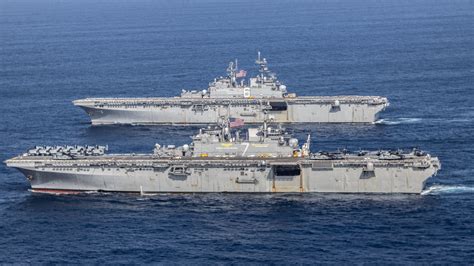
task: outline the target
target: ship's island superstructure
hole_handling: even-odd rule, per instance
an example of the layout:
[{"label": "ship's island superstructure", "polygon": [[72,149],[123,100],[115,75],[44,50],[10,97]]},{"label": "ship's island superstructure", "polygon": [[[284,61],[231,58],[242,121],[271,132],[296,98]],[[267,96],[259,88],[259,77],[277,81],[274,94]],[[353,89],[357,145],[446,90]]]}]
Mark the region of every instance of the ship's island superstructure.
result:
[{"label": "ship's island superstructure", "polygon": [[246,74],[244,70],[238,71],[237,63],[231,62],[227,70],[227,76],[214,79],[206,90],[182,91],[181,95],[176,97],[150,98],[91,98],[76,100],[72,102],[86,111],[94,125],[115,124],[217,124],[221,116],[226,116],[244,119],[246,123],[261,123],[269,117],[279,123],[372,123],[376,121],[379,113],[389,105],[387,98],[378,96],[298,96],[294,93],[289,93],[286,88],[268,68],[267,60],[261,57],[259,52],[256,62],[259,66],[259,75],[250,78],[248,84],[242,79]]},{"label": "ship's island superstructure", "polygon": [[198,134],[192,137],[192,143],[177,147],[170,145],[162,146],[157,144],[152,154],[106,154],[107,146],[64,146],[50,147],[38,146],[21,155],[6,161],[7,166],[17,168],[30,180],[32,191],[54,193],[86,191],[135,192],[142,193],[171,192],[326,192],[345,193],[420,193],[423,189],[426,180],[440,169],[440,164],[438,159],[418,150],[405,151],[362,151],[351,153],[346,151],[330,152],[310,152],[310,135],[301,146],[298,140],[280,126],[268,126],[266,122],[262,126],[240,129],[231,127],[232,123],[225,119],[216,126],[201,129]]}]

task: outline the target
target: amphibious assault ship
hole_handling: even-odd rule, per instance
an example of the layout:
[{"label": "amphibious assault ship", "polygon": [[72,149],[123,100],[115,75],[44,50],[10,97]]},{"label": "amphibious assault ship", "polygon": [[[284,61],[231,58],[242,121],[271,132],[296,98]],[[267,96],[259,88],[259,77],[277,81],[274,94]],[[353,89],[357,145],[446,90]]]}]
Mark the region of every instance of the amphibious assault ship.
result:
[{"label": "amphibious assault ship", "polygon": [[270,127],[265,123],[259,127],[240,129],[232,127],[235,122],[222,121],[218,126],[203,128],[192,139],[192,143],[177,147],[171,145],[163,146],[156,144],[153,154],[106,154],[107,146],[68,146],[50,147],[38,146],[21,155],[6,161],[7,166],[17,168],[28,178],[33,192],[60,193],[74,193],[80,191],[100,191],[150,193],[164,192],[313,192],[354,193],[420,193],[423,189],[426,180],[440,169],[440,164],[437,158],[419,150],[403,151],[362,151],[351,153],[346,151],[310,153],[310,135],[304,144],[300,145],[298,140],[281,127]]},{"label": "amphibious assault ship", "polygon": [[207,124],[218,123],[220,117],[227,116],[244,119],[246,123],[262,123],[268,114],[275,122],[282,123],[372,123],[377,120],[379,112],[383,111],[389,104],[387,98],[376,96],[298,96],[294,93],[289,93],[286,88],[268,68],[267,60],[259,55],[255,63],[259,65],[259,75],[250,79],[247,84],[243,78],[247,75],[245,70],[238,71],[237,62],[231,62],[227,70],[227,76],[214,79],[206,90],[195,90],[189,91],[183,90],[180,96],[164,98],[91,98],[76,100],[72,102],[86,111],[94,125],[107,124]]}]

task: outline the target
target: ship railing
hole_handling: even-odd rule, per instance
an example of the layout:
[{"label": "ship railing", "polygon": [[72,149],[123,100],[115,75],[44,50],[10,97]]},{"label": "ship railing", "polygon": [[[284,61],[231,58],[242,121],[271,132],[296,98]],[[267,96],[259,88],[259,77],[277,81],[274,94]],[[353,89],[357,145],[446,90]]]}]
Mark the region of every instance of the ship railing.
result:
[{"label": "ship railing", "polygon": [[386,98],[375,96],[300,96],[296,98],[277,98],[273,97],[251,98],[239,99],[241,98],[195,98],[197,99],[189,98],[184,99],[182,98],[168,98],[130,99],[107,99],[94,101],[94,106],[102,108],[106,107],[117,108],[135,108],[139,107],[144,108],[149,107],[172,106],[185,106],[185,107],[193,105],[217,105],[240,104],[259,104],[261,100],[266,101],[273,99],[282,99],[289,103],[314,104],[334,104],[335,99],[341,104],[348,104],[355,103],[373,105],[387,104],[388,102]]}]

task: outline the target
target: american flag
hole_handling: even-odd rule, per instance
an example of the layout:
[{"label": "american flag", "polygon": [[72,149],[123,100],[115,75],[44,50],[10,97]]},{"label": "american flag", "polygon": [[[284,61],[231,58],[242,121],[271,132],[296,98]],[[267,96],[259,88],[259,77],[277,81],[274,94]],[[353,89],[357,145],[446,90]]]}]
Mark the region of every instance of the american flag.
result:
[{"label": "american flag", "polygon": [[244,70],[240,70],[240,71],[236,73],[236,78],[242,78],[246,76],[247,72]]},{"label": "american flag", "polygon": [[230,126],[232,128],[234,128],[244,126],[244,120],[239,118],[229,118]]}]

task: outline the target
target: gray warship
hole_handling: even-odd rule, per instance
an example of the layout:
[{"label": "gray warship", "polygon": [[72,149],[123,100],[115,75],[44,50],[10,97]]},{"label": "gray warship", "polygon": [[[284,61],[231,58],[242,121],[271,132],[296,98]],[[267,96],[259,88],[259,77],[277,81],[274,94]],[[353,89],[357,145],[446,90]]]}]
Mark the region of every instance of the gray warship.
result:
[{"label": "gray warship", "polygon": [[285,85],[280,82],[275,74],[269,70],[267,60],[261,57],[259,51],[256,63],[259,67],[259,75],[250,78],[247,84],[244,79],[246,72],[242,70],[238,71],[237,61],[230,63],[227,69],[227,76],[214,79],[206,90],[182,90],[181,96],[162,98],[87,98],[73,101],[74,105],[81,107],[90,117],[92,125],[117,124],[180,124],[184,125],[195,124],[211,124],[218,123],[220,117],[229,116],[244,119],[246,123],[262,123],[268,114],[275,122],[282,123],[374,123],[378,118],[378,114],[389,105],[387,98],[376,96],[298,96],[294,93],[289,93]]},{"label": "gray warship", "polygon": [[178,147],[171,145],[162,146],[157,143],[152,154],[107,154],[107,146],[61,146],[53,147],[37,146],[23,154],[6,161],[7,166],[16,168],[26,176],[30,183],[32,192],[57,193],[70,193],[93,191],[150,193],[240,192],[252,193],[293,192],[365,193],[421,193],[428,178],[436,174],[440,167],[439,159],[416,149],[408,151],[369,151],[349,152],[345,151],[329,152],[310,152],[310,135],[303,145],[281,126],[269,126],[266,122],[258,127],[234,127],[236,123],[223,120],[218,125],[201,129],[198,134],[192,137],[192,142]]}]

